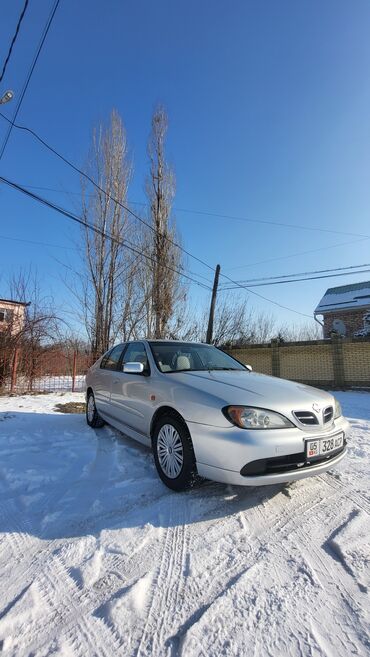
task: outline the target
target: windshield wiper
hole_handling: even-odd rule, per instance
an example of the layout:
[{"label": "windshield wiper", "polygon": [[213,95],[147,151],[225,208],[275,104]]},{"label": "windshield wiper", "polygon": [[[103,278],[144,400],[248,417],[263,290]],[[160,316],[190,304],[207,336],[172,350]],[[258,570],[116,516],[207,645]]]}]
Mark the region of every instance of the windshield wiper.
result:
[{"label": "windshield wiper", "polygon": [[190,368],[174,370],[170,370],[162,373],[169,374],[179,373],[190,372],[202,372],[223,371],[244,371],[242,370],[237,368],[227,367],[217,367],[209,368],[206,367],[202,368]]},{"label": "windshield wiper", "polygon": [[200,371],[204,371],[206,370],[202,370],[193,368],[184,368],[186,369],[182,369],[170,370],[162,373],[170,374],[177,373],[189,372]]}]

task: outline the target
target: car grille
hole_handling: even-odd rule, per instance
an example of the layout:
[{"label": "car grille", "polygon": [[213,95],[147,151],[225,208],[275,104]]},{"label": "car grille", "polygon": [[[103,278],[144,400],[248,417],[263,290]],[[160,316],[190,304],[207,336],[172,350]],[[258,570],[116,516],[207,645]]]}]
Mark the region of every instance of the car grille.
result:
[{"label": "car grille", "polygon": [[302,424],[306,425],[310,425],[310,426],[319,424],[319,422],[317,416],[313,413],[309,411],[296,411],[292,413],[298,421]]},{"label": "car grille", "polygon": [[345,440],[342,447],[326,456],[322,456],[311,461],[307,460],[304,452],[302,453],[294,454],[278,457],[273,457],[254,461],[247,464],[241,469],[240,474],[243,476],[261,476],[292,472],[299,470],[304,470],[308,468],[313,467],[323,462],[329,461],[343,452],[346,446],[346,442]]},{"label": "car grille", "polygon": [[324,424],[326,424],[331,421],[332,421],[333,417],[333,408],[334,407],[330,406],[326,408],[325,408],[323,412],[323,420]]}]

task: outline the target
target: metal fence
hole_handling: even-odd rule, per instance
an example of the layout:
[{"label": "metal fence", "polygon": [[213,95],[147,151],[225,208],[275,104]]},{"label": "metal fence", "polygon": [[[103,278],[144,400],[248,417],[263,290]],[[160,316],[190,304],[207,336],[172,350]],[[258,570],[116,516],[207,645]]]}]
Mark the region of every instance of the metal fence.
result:
[{"label": "metal fence", "polygon": [[21,393],[67,391],[83,391],[85,387],[85,375],[94,360],[93,355],[56,347],[41,348],[29,350],[24,348],[6,349],[0,349],[0,393]]},{"label": "metal fence", "polygon": [[229,349],[229,353],[242,362],[251,365],[255,371],[292,380],[303,383],[325,388],[344,388],[357,387],[366,388],[370,387],[370,338],[346,338],[334,337],[324,340],[297,342],[282,342],[274,340],[270,343],[251,345],[240,348]]}]

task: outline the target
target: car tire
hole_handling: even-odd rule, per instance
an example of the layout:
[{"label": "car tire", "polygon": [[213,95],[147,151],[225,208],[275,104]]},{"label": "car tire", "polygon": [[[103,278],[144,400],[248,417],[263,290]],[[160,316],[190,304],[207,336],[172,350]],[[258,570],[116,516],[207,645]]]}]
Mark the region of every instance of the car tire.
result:
[{"label": "car tire", "polygon": [[154,458],[155,464],[160,478],[167,487],[178,492],[187,490],[195,486],[200,479],[197,473],[195,456],[190,434],[185,422],[181,420],[178,416],[170,414],[166,414],[159,419],[154,428],[152,439]]},{"label": "car tire", "polygon": [[86,409],[86,420],[88,425],[93,428],[100,428],[104,426],[105,422],[100,416],[96,408],[96,406],[93,392],[90,390],[87,396]]}]

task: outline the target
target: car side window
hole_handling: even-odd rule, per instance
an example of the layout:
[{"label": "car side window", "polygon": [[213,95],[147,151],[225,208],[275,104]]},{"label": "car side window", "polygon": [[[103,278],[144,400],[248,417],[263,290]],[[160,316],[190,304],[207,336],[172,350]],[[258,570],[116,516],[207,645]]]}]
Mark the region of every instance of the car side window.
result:
[{"label": "car side window", "polygon": [[113,370],[117,370],[121,356],[125,347],[124,343],[114,347],[103,360],[101,364],[101,369]]},{"label": "car side window", "polygon": [[144,364],[144,371],[149,371],[149,365],[147,355],[144,344],[139,342],[134,343],[130,343],[127,348],[124,354],[123,360],[123,364],[130,362],[135,362]]},{"label": "car side window", "polygon": [[111,348],[108,352],[106,352],[101,361],[100,366],[101,369],[105,369],[105,365],[107,361],[112,350]]}]

